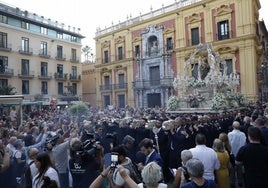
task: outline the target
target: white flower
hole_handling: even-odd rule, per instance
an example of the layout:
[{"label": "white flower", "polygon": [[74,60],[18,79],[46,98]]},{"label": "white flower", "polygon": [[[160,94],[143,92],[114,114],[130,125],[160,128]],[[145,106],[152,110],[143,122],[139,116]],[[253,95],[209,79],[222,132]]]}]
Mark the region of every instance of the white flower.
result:
[{"label": "white flower", "polygon": [[167,106],[167,110],[170,111],[174,111],[178,109],[179,105],[179,99],[175,96],[171,96],[168,100]]}]

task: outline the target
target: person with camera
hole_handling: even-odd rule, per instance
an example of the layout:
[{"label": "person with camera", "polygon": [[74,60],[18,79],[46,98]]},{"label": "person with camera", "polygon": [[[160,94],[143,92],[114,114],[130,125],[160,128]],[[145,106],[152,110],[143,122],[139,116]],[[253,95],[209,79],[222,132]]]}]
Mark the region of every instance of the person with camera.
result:
[{"label": "person with camera", "polygon": [[[121,145],[116,147],[112,149],[112,157],[111,162],[112,162],[111,166],[115,169],[114,170],[112,178],[112,182],[110,182],[111,187],[116,187],[114,188],[123,187],[127,187],[118,170],[116,167],[117,165],[117,163],[126,169],[126,170],[129,175],[136,183],[140,183],[142,180],[140,174],[140,173],[135,165],[135,164],[132,163],[131,159],[126,156],[126,152],[123,146]],[[113,154],[114,154],[118,155],[114,157],[118,159],[118,161],[117,162],[112,159],[114,159]]]},{"label": "person with camera", "polygon": [[103,149],[101,145],[93,139],[89,139],[83,142],[78,138],[72,138],[70,142],[70,153],[69,166],[72,178],[72,188],[88,188],[91,183],[98,177],[99,173],[100,170],[103,169],[103,164],[102,160],[103,156]]}]

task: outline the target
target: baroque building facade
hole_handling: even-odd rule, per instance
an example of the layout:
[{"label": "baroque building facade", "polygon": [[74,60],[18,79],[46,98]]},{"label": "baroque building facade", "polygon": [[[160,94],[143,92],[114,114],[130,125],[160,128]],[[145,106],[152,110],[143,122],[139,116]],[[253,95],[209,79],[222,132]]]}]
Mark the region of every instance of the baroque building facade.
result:
[{"label": "baroque building facade", "polygon": [[82,98],[82,67],[80,63],[81,53],[81,40],[85,37],[80,34],[80,29],[70,26],[66,26],[62,23],[45,18],[34,13],[31,13],[25,10],[0,3],[0,86],[4,87],[9,85],[15,88],[16,94],[24,95],[24,100],[29,102],[34,100],[37,95],[42,96],[43,105],[48,105],[53,102],[59,105],[66,105],[75,98]]},{"label": "baroque building facade", "polygon": [[[254,101],[258,100],[261,92],[263,96],[267,95],[267,91],[263,85],[264,78],[258,76],[262,67],[267,66],[262,62],[267,62],[267,30],[263,21],[259,21],[259,10],[261,7],[259,0],[180,0],[170,5],[137,17],[128,17],[126,21],[117,24],[102,30],[98,28],[95,36],[96,46],[96,61],[95,65],[96,83],[96,106],[103,107],[111,105],[118,107],[123,107],[127,105],[134,107],[142,108],[158,106],[165,107],[170,96],[176,94],[173,88],[173,80],[178,74],[183,75],[185,61],[189,58],[192,51],[200,44],[211,44],[214,48],[226,62],[228,74],[234,72],[239,75],[240,83],[236,90],[242,92],[249,100]],[[262,69],[261,74],[266,74]],[[194,74],[194,67],[191,74]]]}]

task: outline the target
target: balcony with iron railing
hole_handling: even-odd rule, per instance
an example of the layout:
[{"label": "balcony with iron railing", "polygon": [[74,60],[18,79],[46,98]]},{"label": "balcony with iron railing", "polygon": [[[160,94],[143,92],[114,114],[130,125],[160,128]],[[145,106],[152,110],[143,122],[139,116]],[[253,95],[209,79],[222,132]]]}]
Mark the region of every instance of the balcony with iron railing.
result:
[{"label": "balcony with iron railing", "polygon": [[14,70],[9,68],[3,68],[5,69],[0,69],[0,77],[12,77],[14,74]]},{"label": "balcony with iron railing", "polygon": [[71,57],[70,60],[70,62],[77,63],[79,63],[79,58],[75,57]]},{"label": "balcony with iron railing", "polygon": [[34,78],[34,71],[21,71],[18,75],[19,78],[28,78],[29,79]]},{"label": "balcony with iron railing", "polygon": [[68,74],[66,73],[56,73],[58,72],[54,73],[54,78],[57,80],[66,81],[68,78]]},{"label": "balcony with iron railing", "polygon": [[113,88],[116,90],[118,90],[127,89],[128,85],[127,83],[122,83],[118,84],[114,84]]},{"label": "balcony with iron railing", "polygon": [[74,75],[70,74],[69,76],[69,80],[75,82],[77,82],[81,81],[81,75]]},{"label": "balcony with iron railing", "polygon": [[5,51],[10,52],[12,49],[12,45],[10,44],[0,43],[0,49],[1,51]]},{"label": "balcony with iron railing", "polygon": [[20,45],[19,49],[19,53],[21,54],[28,55],[32,55],[33,53],[33,49],[32,48],[28,48],[22,47]]},{"label": "balcony with iron railing", "polygon": [[101,85],[100,87],[100,91],[104,91],[119,90],[126,90],[128,88],[128,84],[126,83],[121,83],[119,84],[111,84]]},{"label": "balcony with iron railing", "polygon": [[151,80],[135,81],[133,83],[133,88],[136,89],[146,89],[154,87],[173,87],[173,82],[174,78],[162,78],[164,79],[156,80]]},{"label": "balcony with iron railing", "polygon": [[113,89],[113,85],[111,84],[106,84],[104,85],[100,85],[100,91],[111,91]]},{"label": "balcony with iron railing", "polygon": [[40,74],[42,75],[38,75],[38,78],[42,80],[48,80],[52,79],[52,73],[47,74],[43,73]]},{"label": "balcony with iron railing", "polygon": [[39,50],[39,57],[46,58],[50,58],[51,57],[50,52],[47,52],[43,50]]},{"label": "balcony with iron railing", "polygon": [[64,54],[57,54],[55,57],[56,60],[65,61],[66,59],[66,55]]}]

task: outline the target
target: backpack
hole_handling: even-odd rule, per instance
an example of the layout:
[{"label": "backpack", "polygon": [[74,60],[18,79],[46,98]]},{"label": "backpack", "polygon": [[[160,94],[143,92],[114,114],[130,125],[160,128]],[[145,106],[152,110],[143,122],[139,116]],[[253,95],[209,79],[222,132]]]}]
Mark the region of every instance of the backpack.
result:
[{"label": "backpack", "polygon": [[32,160],[29,164],[27,163],[25,164],[21,177],[19,188],[32,188],[32,179],[30,166],[35,162],[33,161]]}]

